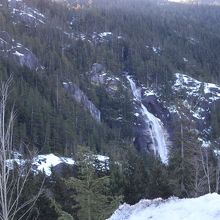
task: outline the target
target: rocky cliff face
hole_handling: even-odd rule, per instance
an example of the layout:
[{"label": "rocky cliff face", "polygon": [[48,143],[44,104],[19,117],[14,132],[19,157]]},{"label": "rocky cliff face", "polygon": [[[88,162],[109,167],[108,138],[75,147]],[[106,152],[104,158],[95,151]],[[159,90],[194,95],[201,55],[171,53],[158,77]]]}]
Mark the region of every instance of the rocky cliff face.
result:
[{"label": "rocky cliff face", "polygon": [[[134,120],[131,129],[133,130],[134,138],[134,143],[139,151],[147,153],[153,153],[161,158],[165,164],[168,159],[168,150],[170,145],[172,145],[173,131],[173,123],[183,117],[190,120],[194,121],[199,134],[200,140],[202,146],[207,146],[207,143],[210,143],[211,128],[210,115],[214,107],[220,100],[220,87],[216,84],[201,82],[189,76],[179,73],[174,74],[174,79],[171,90],[178,98],[178,102],[168,100],[161,93],[150,87],[147,87],[143,84],[137,81],[133,80],[131,76],[127,75],[129,73],[124,73],[119,77],[115,77],[113,73],[108,73],[105,69],[103,65],[95,63],[92,68],[91,71],[87,73],[93,85],[98,86],[103,86],[110,96],[114,95],[114,92],[122,85],[130,95],[130,98],[133,99],[132,104]],[[187,110],[188,114],[186,115],[181,109],[182,104]],[[124,118],[123,114],[119,123],[123,123]]]},{"label": "rocky cliff face", "polygon": [[[127,78],[129,82],[134,100],[133,102],[137,112],[135,115],[140,121],[140,123],[136,124],[136,136],[135,140],[136,144],[142,152],[143,151],[148,152],[152,152],[160,157],[163,163],[167,163],[168,161],[168,146],[169,148],[168,134],[161,120],[149,111],[149,108],[145,105],[143,101],[143,97],[142,88],[137,86],[134,80],[128,74]],[[141,126],[140,128],[138,127]]]},{"label": "rocky cliff face", "polygon": [[[63,87],[72,99],[84,107],[97,122],[101,122],[101,115],[104,108],[108,109],[105,114],[106,119],[105,123],[112,129],[114,121],[116,127],[127,123],[128,131],[132,130],[135,145],[140,152],[153,153],[160,156],[163,162],[167,161],[168,149],[172,142],[173,129],[172,124],[183,116],[195,122],[199,133],[202,144],[209,143],[211,127],[210,116],[211,113],[220,99],[220,87],[214,84],[202,82],[183,74],[179,73],[174,74],[174,81],[171,86],[171,92],[174,97],[178,98],[178,102],[168,100],[169,98],[162,96],[163,85],[159,85],[159,88],[147,85],[137,79],[130,73],[121,72],[117,73],[112,72],[106,69],[104,65],[100,63],[94,63],[87,73],[81,73],[83,77],[87,77],[88,85],[97,93],[95,98],[100,99],[96,107],[94,100],[90,100],[88,91],[83,91],[73,82],[63,82]],[[72,28],[75,24],[76,20],[75,16],[69,16],[66,22],[68,27],[65,29],[59,26],[54,27],[65,40],[61,47],[64,52],[74,42],[81,41],[95,48],[101,45],[111,47],[113,42],[121,45],[122,57],[122,62],[126,62],[126,58],[128,55],[126,44],[121,44],[126,42],[128,35],[104,30],[93,30],[87,33],[79,32],[74,32]],[[3,30],[0,34],[0,56],[13,61],[19,65],[27,67],[32,70],[38,70],[45,69],[41,65],[38,57],[29,49],[20,43],[19,39],[15,39],[7,32]],[[14,25],[23,25],[26,27],[35,29],[41,27],[47,23],[46,13],[42,14],[36,9],[28,6],[25,1],[19,0],[11,0],[9,3],[9,9],[12,21]],[[158,44],[150,43],[140,46],[147,50],[143,52],[147,56],[161,57],[166,51]],[[128,99],[131,108],[127,109],[119,103],[124,99]],[[193,45],[200,44],[195,38],[189,37],[188,41]],[[189,114],[185,116],[179,105],[183,105],[187,110]],[[185,64],[190,63],[190,59],[180,56]],[[111,100],[110,102],[106,101],[101,102],[100,100],[105,98]],[[127,79],[129,74],[132,82]],[[129,113],[132,117],[125,117]],[[210,4],[218,1],[209,1]],[[100,95],[97,91],[105,93]],[[69,41],[65,42],[66,38]],[[71,1],[77,3],[77,1]]]},{"label": "rocky cliff face", "polygon": [[63,84],[64,88],[73,99],[80,104],[87,110],[88,110],[93,118],[98,122],[102,121],[101,120],[101,113],[97,107],[90,101],[83,91],[75,84],[71,82],[63,82]]},{"label": "rocky cliff face", "polygon": [[109,95],[113,95],[112,96],[118,91],[119,87],[122,83],[120,80],[120,78],[116,77],[112,74],[106,71],[103,65],[102,64],[94,63],[90,72],[87,73],[88,76],[92,84],[96,86],[104,86]]},{"label": "rocky cliff face", "polygon": [[28,6],[25,2],[26,1],[19,0],[21,1],[15,0],[10,0],[8,4],[9,4],[9,9],[11,13],[12,18],[15,24],[22,23],[23,23],[26,25],[31,27],[36,26],[41,24],[45,24],[46,21],[46,17],[36,9]]},{"label": "rocky cliff face", "polygon": [[[210,117],[211,112],[214,110],[215,106],[219,103],[220,99],[220,86],[212,83],[208,83],[199,81],[193,78],[183,74],[177,73],[175,75],[176,79],[175,83],[172,88],[176,95],[180,97],[184,106],[188,109],[192,118],[197,124],[197,128],[201,134],[201,138],[208,140],[210,139],[210,132],[212,128],[211,126]],[[176,105],[172,112],[172,114],[180,115],[181,113]]]},{"label": "rocky cliff face", "polygon": [[[142,97],[142,101],[148,110],[150,112],[156,117],[160,119],[167,133],[171,141],[173,132],[171,126],[173,122],[183,118],[194,121],[196,125],[196,129],[198,130],[199,138],[202,146],[206,147],[210,145],[211,133],[212,128],[210,116],[215,107],[220,101],[220,86],[215,84],[203,82],[197,80],[189,76],[180,73],[176,73],[174,83],[172,87],[172,91],[175,95],[178,101],[167,105],[169,101],[155,92],[151,92],[144,90],[146,89],[143,85],[141,93],[145,95]],[[136,135],[136,141],[137,145],[142,149],[147,144],[147,145],[151,144],[149,136],[150,130],[149,132],[150,126],[144,123],[143,116],[140,112],[136,112],[137,120],[138,127]],[[182,110],[180,106],[185,106],[183,107],[187,110],[187,114]],[[136,106],[136,110],[140,109],[140,106]],[[168,140],[167,145],[172,144]]]},{"label": "rocky cliff face", "polygon": [[3,31],[1,32],[0,33],[0,56],[10,59],[22,66],[25,66],[31,69],[32,70],[39,70],[44,68],[41,66],[39,61],[37,57],[29,49],[25,47],[10,36],[8,32]]}]

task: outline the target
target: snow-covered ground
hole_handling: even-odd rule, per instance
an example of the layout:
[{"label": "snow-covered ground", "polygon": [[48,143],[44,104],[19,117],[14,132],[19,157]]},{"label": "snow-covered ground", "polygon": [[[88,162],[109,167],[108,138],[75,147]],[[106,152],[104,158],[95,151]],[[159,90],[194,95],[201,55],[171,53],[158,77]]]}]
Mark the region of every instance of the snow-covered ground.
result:
[{"label": "snow-covered ground", "polygon": [[75,161],[71,158],[63,157],[59,157],[53,154],[49,154],[47,155],[39,155],[36,157],[34,159],[33,165],[36,166],[38,171],[45,172],[46,175],[49,176],[51,175],[51,168],[63,163],[71,165],[74,165],[75,163]]},{"label": "snow-covered ground", "polygon": [[210,102],[220,99],[220,86],[216,84],[203,82],[197,80],[187,75],[179,73],[175,73],[176,81],[173,87],[174,90],[176,91],[185,90],[188,96],[197,96],[201,94],[201,92],[205,95],[207,95]]},{"label": "snow-covered ground", "polygon": [[167,200],[158,199],[150,200],[142,200],[138,203],[132,206],[125,204],[121,205],[115,212],[108,220],[149,220],[147,219],[154,220],[220,220],[220,195],[213,193],[214,194],[209,194],[202,196],[198,198],[186,199],[179,199],[174,197]]},{"label": "snow-covered ground", "polygon": [[175,92],[186,95],[186,99],[183,103],[186,108],[191,112],[193,117],[196,119],[203,120],[204,122],[207,120],[205,120],[207,116],[207,112],[210,112],[210,108],[212,104],[216,101],[220,99],[220,86],[216,84],[204,82],[199,81],[187,75],[179,73],[175,73],[175,79],[176,77],[175,83],[172,88]]},{"label": "snow-covered ground", "polygon": [[[63,157],[57,156],[53,154],[48,154],[44,155],[39,155],[33,158],[32,160],[33,172],[37,173],[39,172],[43,172],[48,176],[50,176],[52,172],[51,173],[51,168],[56,166],[60,164],[74,165],[75,164],[75,160],[69,157]],[[95,164],[93,165],[98,169],[96,170],[101,170],[103,171],[107,169],[109,169],[109,157],[101,155],[92,155],[94,156],[94,160],[97,160],[98,164],[93,163]],[[7,166],[11,168],[9,169],[13,169],[13,163],[15,163],[19,165],[19,166],[23,166],[27,162],[26,160],[22,158],[22,155],[16,152],[13,153],[13,158],[8,160],[7,161]]]}]

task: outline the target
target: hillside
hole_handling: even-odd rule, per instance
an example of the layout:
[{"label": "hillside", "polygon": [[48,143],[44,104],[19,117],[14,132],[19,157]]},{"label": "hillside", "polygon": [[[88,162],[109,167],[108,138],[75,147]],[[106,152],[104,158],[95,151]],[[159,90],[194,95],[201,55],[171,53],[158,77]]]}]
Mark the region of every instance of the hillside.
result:
[{"label": "hillside", "polygon": [[[91,204],[91,220],[108,218],[121,201],[134,205],[141,199],[167,198],[174,195],[178,197],[196,197],[215,192],[219,194],[220,166],[219,152],[220,148],[220,56],[220,8],[214,4],[178,4],[165,1],[125,0],[62,1],[40,0],[3,0],[0,4],[0,80],[4,81],[12,77],[7,105],[6,120],[12,107],[16,113],[13,136],[13,151],[7,161],[9,168],[30,165],[33,172],[30,181],[37,188],[42,178],[46,177],[45,192],[36,205],[41,220],[57,219],[66,213],[75,219],[85,219],[87,195],[88,190],[94,200]],[[80,188],[77,181],[82,181],[80,185],[84,186],[86,178],[92,173],[91,181],[100,181],[100,188]],[[107,169],[102,170],[103,158],[108,158]],[[28,156],[29,152],[35,154],[31,161]],[[27,191],[25,196],[33,195],[33,191]],[[100,209],[97,204],[103,204]],[[88,160],[89,166],[84,164]]]}]

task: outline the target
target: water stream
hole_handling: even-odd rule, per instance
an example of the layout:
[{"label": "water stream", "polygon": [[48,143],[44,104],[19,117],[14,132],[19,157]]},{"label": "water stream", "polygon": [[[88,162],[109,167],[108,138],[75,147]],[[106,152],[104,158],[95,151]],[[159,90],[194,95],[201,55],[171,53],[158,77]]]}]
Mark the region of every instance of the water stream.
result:
[{"label": "water stream", "polygon": [[148,110],[144,105],[142,102],[141,88],[138,88],[135,83],[131,76],[127,76],[127,78],[130,84],[134,98],[136,101],[140,103],[141,112],[143,116],[145,121],[149,126],[151,139],[152,139],[153,150],[155,155],[159,155],[163,163],[167,164],[168,160],[168,154],[167,143],[166,132],[160,119],[156,117],[151,113]]}]

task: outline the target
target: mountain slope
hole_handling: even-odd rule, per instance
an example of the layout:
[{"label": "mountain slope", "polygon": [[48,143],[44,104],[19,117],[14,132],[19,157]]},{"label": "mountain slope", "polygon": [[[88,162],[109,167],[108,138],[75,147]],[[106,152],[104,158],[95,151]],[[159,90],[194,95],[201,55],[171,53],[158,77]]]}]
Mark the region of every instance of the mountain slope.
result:
[{"label": "mountain slope", "polygon": [[[141,6],[140,15],[132,16],[132,23],[126,17],[137,12],[132,9],[133,2],[129,2],[126,8],[122,1],[108,3],[104,6],[105,0],[93,1],[92,6],[79,11],[68,5],[47,1],[10,1],[6,13],[4,11],[5,21],[1,27],[8,26],[1,33],[1,55],[4,59],[3,68],[7,67],[7,62],[23,67],[22,72],[31,71],[29,75],[39,81],[37,89],[25,73],[20,74],[35,95],[39,94],[50,107],[52,118],[48,122],[48,117],[40,123],[35,120],[42,114],[31,104],[30,108],[37,110],[35,118],[25,105],[25,117],[21,114],[18,126],[24,127],[22,132],[18,131],[16,140],[26,139],[28,143],[31,139],[31,145],[36,146],[46,152],[50,149],[55,149],[63,153],[62,145],[66,146],[66,151],[73,151],[74,147],[79,144],[93,145],[91,147],[101,151],[101,144],[95,133],[106,126],[107,134],[103,136],[105,145],[116,137],[112,134],[120,131],[120,139],[131,139],[135,136],[135,144],[138,149],[147,152],[153,152],[158,141],[146,134],[151,133],[149,124],[140,116],[141,110],[136,111],[132,108],[139,108],[138,103],[134,105],[130,87],[124,73],[131,75],[142,92],[141,97],[143,106],[162,122],[168,136],[167,147],[173,142],[173,123],[180,117],[172,111],[178,108],[176,102],[181,102],[189,113],[190,117],[195,121],[201,133],[200,138],[206,142],[213,138],[216,144],[218,126],[214,125],[211,115],[217,114],[213,106],[218,105],[218,99],[207,97],[212,95],[216,96],[218,88],[210,88],[210,93],[201,94],[202,86],[202,81],[218,82],[219,78],[218,67],[219,40],[218,25],[215,20],[220,14],[218,8],[209,8],[171,5],[162,7],[150,1],[144,4],[141,0],[135,3],[137,8]],[[190,74],[201,81],[199,85],[196,80],[188,78],[188,82],[183,82],[181,89],[175,82],[175,72]],[[64,134],[64,139],[60,138],[56,122],[61,113],[61,127],[68,127],[69,132]],[[90,136],[88,127],[94,127],[93,119],[100,122],[95,127],[94,133],[89,140],[84,140],[86,136]],[[81,108],[91,121],[87,126],[81,115]],[[38,127],[47,127],[48,131],[42,133],[38,132]],[[161,12],[161,18],[157,18],[155,12]],[[193,93],[183,90],[191,90],[193,86],[196,87]],[[70,111],[74,102],[74,116]],[[177,12],[180,24],[175,22]],[[204,20],[209,12],[213,13],[208,18]],[[73,119],[76,115],[80,115],[78,120]],[[196,12],[193,18],[187,14],[192,14]],[[182,96],[188,100],[188,104],[184,101]],[[145,10],[152,12],[145,15]],[[35,125],[31,125],[28,121],[32,121]],[[20,75],[15,73],[15,79]],[[75,86],[65,86],[71,83]],[[202,125],[201,119],[206,120]],[[203,23],[204,29],[199,27]],[[24,123],[21,118],[26,118]],[[179,6],[179,12],[175,11]],[[53,116],[52,110],[56,112]],[[71,124],[75,124],[74,129]],[[50,130],[55,126],[55,130]],[[111,17],[115,18],[114,22]]]}]

